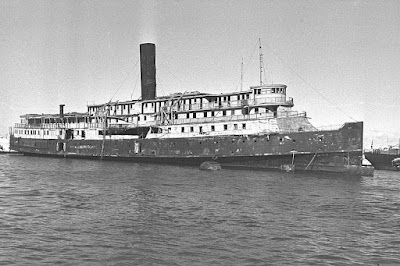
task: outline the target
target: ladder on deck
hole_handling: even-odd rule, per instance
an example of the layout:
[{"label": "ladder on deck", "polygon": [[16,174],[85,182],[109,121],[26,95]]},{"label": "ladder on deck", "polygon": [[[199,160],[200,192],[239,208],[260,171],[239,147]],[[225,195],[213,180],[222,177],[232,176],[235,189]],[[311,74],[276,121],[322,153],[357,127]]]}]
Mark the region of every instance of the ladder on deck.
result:
[{"label": "ladder on deck", "polygon": [[309,168],[311,164],[313,164],[314,161],[318,153],[319,149],[315,152],[315,153],[311,160],[305,169],[305,170],[309,170],[307,169]]}]

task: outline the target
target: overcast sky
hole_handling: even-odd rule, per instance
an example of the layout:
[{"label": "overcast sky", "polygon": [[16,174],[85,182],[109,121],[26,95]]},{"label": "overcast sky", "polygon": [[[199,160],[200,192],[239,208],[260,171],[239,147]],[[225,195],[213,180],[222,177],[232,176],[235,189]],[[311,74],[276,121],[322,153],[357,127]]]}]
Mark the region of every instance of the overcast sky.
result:
[{"label": "overcast sky", "polygon": [[130,0],[124,1],[22,0],[0,0],[0,99],[0,134],[6,134],[10,126],[19,121],[19,116],[28,113],[57,113],[59,104],[65,104],[65,112],[84,112],[88,103],[103,103],[112,99],[122,101],[140,98],[139,44],[145,42],[156,43],[157,96],[186,91],[198,91],[211,93],[228,92],[240,90],[241,62],[243,58],[244,74],[243,88],[259,84],[258,40],[261,39],[267,83],[282,83],[288,85],[287,96],[294,97],[295,110],[306,111],[316,127],[332,124],[341,124],[347,121],[364,121],[365,131],[365,143],[369,146],[373,139],[375,146],[398,143],[400,136],[399,105],[400,73],[400,1],[370,0],[270,0],[224,1],[220,0],[200,1],[136,1]]}]

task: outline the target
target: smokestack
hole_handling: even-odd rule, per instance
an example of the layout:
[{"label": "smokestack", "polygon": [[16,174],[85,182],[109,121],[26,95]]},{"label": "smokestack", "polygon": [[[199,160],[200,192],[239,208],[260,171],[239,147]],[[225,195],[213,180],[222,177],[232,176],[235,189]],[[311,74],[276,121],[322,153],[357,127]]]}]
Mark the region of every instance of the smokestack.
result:
[{"label": "smokestack", "polygon": [[140,51],[141,73],[141,88],[142,100],[151,100],[156,98],[156,79],[155,56],[155,44],[151,43],[145,43],[140,45]]},{"label": "smokestack", "polygon": [[60,104],[59,107],[59,114],[60,118],[63,118],[64,116],[64,108],[65,104]]}]

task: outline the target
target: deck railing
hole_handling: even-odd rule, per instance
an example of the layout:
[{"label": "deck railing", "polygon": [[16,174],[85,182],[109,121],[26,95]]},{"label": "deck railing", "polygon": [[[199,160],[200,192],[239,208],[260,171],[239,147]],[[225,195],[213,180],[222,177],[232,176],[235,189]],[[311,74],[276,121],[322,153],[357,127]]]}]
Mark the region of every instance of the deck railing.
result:
[{"label": "deck railing", "polygon": [[207,110],[220,109],[227,108],[242,107],[247,106],[251,107],[270,104],[272,105],[276,104],[277,105],[293,105],[293,97],[288,97],[282,96],[284,97],[269,97],[257,99],[248,99],[232,101],[211,102],[205,103],[179,104],[174,105],[172,108],[173,111],[186,111]]},{"label": "deck railing", "polygon": [[[163,123],[162,124],[160,120],[156,121],[139,122],[138,126],[148,126],[167,125],[191,124],[208,123],[219,122],[240,121],[253,120],[268,119],[277,118],[300,117],[306,117],[306,112],[288,111],[284,112],[270,113],[261,113],[242,115],[236,115],[218,116],[211,117],[193,118],[189,118],[173,119],[168,121],[168,123]],[[52,123],[32,124],[16,123],[14,128],[25,129],[58,129],[62,128],[69,129],[102,128],[105,127],[103,123],[82,123]],[[136,125],[134,124],[126,124],[131,127]],[[217,115],[220,113],[217,111]]]},{"label": "deck railing", "polygon": [[243,115],[216,116],[212,117],[194,118],[190,118],[174,119],[169,121],[169,124],[173,125],[186,124],[210,123],[217,122],[241,121],[249,120],[272,119],[272,118],[295,117],[305,117],[307,113],[303,112],[292,111],[290,112],[278,112],[276,117],[273,113],[263,113]]}]

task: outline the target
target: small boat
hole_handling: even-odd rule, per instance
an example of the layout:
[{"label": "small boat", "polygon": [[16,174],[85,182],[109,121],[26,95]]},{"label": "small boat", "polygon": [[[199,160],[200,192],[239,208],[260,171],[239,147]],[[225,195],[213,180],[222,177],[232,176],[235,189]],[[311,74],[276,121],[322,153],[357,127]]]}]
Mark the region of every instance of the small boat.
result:
[{"label": "small boat", "polygon": [[390,148],[380,149],[373,149],[369,151],[364,152],[365,157],[372,165],[375,169],[380,170],[384,170],[399,171],[400,169],[400,150],[396,147],[388,147]]},{"label": "small boat", "polygon": [[0,137],[0,154],[4,154],[17,153],[16,151],[12,150],[10,150],[10,142],[8,136],[5,137],[1,136]]},{"label": "small boat", "polygon": [[398,157],[392,160],[392,166],[396,168],[398,171],[400,167],[400,157]]}]

